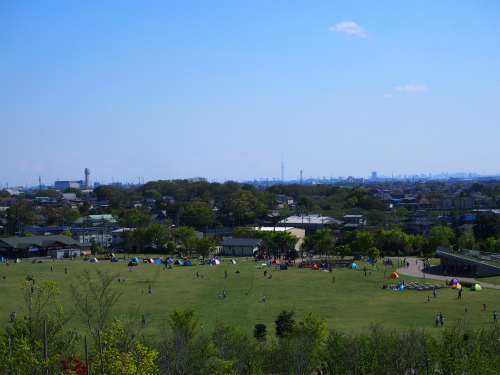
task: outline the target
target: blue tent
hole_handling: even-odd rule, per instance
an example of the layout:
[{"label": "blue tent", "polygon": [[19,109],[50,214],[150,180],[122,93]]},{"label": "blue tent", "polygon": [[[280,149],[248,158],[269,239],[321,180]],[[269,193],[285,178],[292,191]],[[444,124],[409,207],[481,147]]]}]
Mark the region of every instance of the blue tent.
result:
[{"label": "blue tent", "polygon": [[134,262],[138,262],[139,261],[137,257],[135,257],[131,260]]},{"label": "blue tent", "polygon": [[184,262],[184,266],[192,266],[192,264],[190,260],[187,260]]},{"label": "blue tent", "polygon": [[1,262],[5,262],[7,260],[3,257],[1,257],[0,260]]},{"label": "blue tent", "polygon": [[154,261],[154,264],[161,264],[162,263],[161,260],[158,259]]},{"label": "blue tent", "polygon": [[280,267],[281,270],[287,270],[287,265],[285,264],[281,264]]},{"label": "blue tent", "polygon": [[348,267],[351,269],[355,269],[359,267],[354,263],[353,263]]},{"label": "blue tent", "polygon": [[181,260],[176,260],[174,263],[174,265],[182,265],[183,264]]}]

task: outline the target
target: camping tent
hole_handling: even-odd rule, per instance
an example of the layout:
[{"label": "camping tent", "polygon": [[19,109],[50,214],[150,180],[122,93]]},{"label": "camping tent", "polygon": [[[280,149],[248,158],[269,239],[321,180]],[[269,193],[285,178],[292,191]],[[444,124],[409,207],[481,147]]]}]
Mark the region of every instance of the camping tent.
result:
[{"label": "camping tent", "polygon": [[478,291],[482,290],[482,288],[479,284],[475,284],[469,289],[472,291]]},{"label": "camping tent", "polygon": [[97,258],[93,258],[89,261],[92,262],[98,263],[96,262],[98,262]]},{"label": "camping tent", "polygon": [[154,263],[154,261],[151,257],[149,260],[149,263]]},{"label": "camping tent", "polygon": [[3,257],[0,257],[0,262],[4,262],[7,260]]},{"label": "camping tent", "polygon": [[396,272],[392,272],[389,277],[389,279],[395,279],[399,278],[399,276]]},{"label": "camping tent", "polygon": [[171,262],[173,262],[173,258],[169,257],[166,259],[166,261]]},{"label": "camping tent", "polygon": [[160,259],[158,259],[154,261],[154,264],[161,264],[162,263]]},{"label": "camping tent", "polygon": [[455,278],[453,278],[449,283],[449,285],[451,285],[459,283],[459,280]]},{"label": "camping tent", "polygon": [[181,260],[176,260],[174,263],[174,265],[182,265],[183,264]]},{"label": "camping tent", "polygon": [[378,271],[378,268],[375,264],[372,268],[372,271]]},{"label": "camping tent", "polygon": [[137,262],[130,261],[128,264],[128,267],[137,266]]},{"label": "camping tent", "polygon": [[26,279],[27,280],[33,280],[33,276],[32,275],[28,275]]},{"label": "camping tent", "polygon": [[139,261],[137,257],[135,257],[131,260],[134,262],[138,262]]},{"label": "camping tent", "polygon": [[190,260],[187,260],[184,262],[184,266],[192,266],[192,264]]},{"label": "camping tent", "polygon": [[232,264],[236,264],[236,261],[233,259],[228,263]]},{"label": "camping tent", "polygon": [[21,262],[19,258],[18,258],[13,262],[16,263],[20,263]]},{"label": "camping tent", "polygon": [[185,260],[189,260],[191,258],[187,257],[185,257],[183,258],[184,262]]},{"label": "camping tent", "polygon": [[111,259],[111,262],[118,262],[118,258],[115,256],[114,255]]},{"label": "camping tent", "polygon": [[268,268],[269,267],[267,263],[263,262],[265,263],[262,263],[261,268]]},{"label": "camping tent", "polygon": [[319,266],[316,264],[314,264],[312,268],[314,270],[319,270]]},{"label": "camping tent", "polygon": [[286,264],[281,264],[280,267],[281,270],[287,270],[287,268],[288,268]]},{"label": "camping tent", "polygon": [[462,288],[461,284],[459,283],[455,283],[457,284],[453,284],[452,287],[453,289],[457,289],[458,290]]},{"label": "camping tent", "polygon": [[359,267],[354,263],[353,263],[348,267],[351,269],[355,269]]},{"label": "camping tent", "polygon": [[367,262],[371,263],[373,260],[371,258],[367,258]]},{"label": "camping tent", "polygon": [[219,265],[220,265],[220,261],[217,259],[215,259],[214,262],[214,264]]}]

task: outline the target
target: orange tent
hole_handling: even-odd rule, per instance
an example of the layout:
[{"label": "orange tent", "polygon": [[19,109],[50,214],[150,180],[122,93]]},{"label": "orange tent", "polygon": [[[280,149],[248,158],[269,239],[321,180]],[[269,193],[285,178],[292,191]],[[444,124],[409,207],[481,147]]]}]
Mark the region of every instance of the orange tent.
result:
[{"label": "orange tent", "polygon": [[457,290],[462,288],[461,284],[459,283],[455,283],[457,284],[453,284],[452,287],[453,289],[457,289]]},{"label": "orange tent", "polygon": [[317,264],[313,264],[315,265],[311,268],[314,270],[319,270],[319,268]]},{"label": "orange tent", "polygon": [[396,272],[392,272],[389,277],[391,279],[395,279],[399,278],[399,276]]}]

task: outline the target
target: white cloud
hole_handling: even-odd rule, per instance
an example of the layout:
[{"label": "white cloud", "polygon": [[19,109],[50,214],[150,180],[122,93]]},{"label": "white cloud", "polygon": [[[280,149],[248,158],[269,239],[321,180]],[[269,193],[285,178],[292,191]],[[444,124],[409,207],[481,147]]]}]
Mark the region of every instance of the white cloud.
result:
[{"label": "white cloud", "polygon": [[407,85],[403,87],[396,87],[395,89],[400,91],[404,91],[415,92],[423,91],[427,90],[426,84],[421,84],[419,85]]},{"label": "white cloud", "polygon": [[393,94],[383,94],[384,97],[387,98],[393,97]]},{"label": "white cloud", "polygon": [[344,21],[334,26],[336,27],[330,27],[330,31],[334,31],[343,32],[347,33],[349,35],[354,34],[364,38],[371,38],[366,33],[364,29],[357,24],[357,23],[349,21]]}]

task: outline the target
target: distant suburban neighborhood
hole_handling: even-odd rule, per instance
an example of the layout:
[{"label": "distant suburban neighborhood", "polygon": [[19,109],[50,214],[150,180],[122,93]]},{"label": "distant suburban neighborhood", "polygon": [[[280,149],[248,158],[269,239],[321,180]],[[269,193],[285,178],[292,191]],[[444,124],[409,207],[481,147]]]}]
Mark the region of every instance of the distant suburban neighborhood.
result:
[{"label": "distant suburban neighborhood", "polygon": [[[416,253],[434,255],[438,247],[500,253],[500,180],[424,181],[374,181],[359,183],[276,184],[268,185],[235,182],[211,183],[203,179],[152,181],[132,187],[113,185],[90,186],[86,169],[87,181],[61,182],[56,187],[25,190],[2,189],[0,201],[0,255],[5,258],[51,256],[51,250],[72,249],[85,254],[126,252],[139,254],[151,252],[184,254],[200,249],[199,239],[210,239],[209,251],[236,256],[257,256],[261,254],[293,253],[295,257],[310,253],[339,254],[339,248],[347,255],[375,253],[385,255]],[[278,240],[279,236],[289,236],[288,240]]]}]

